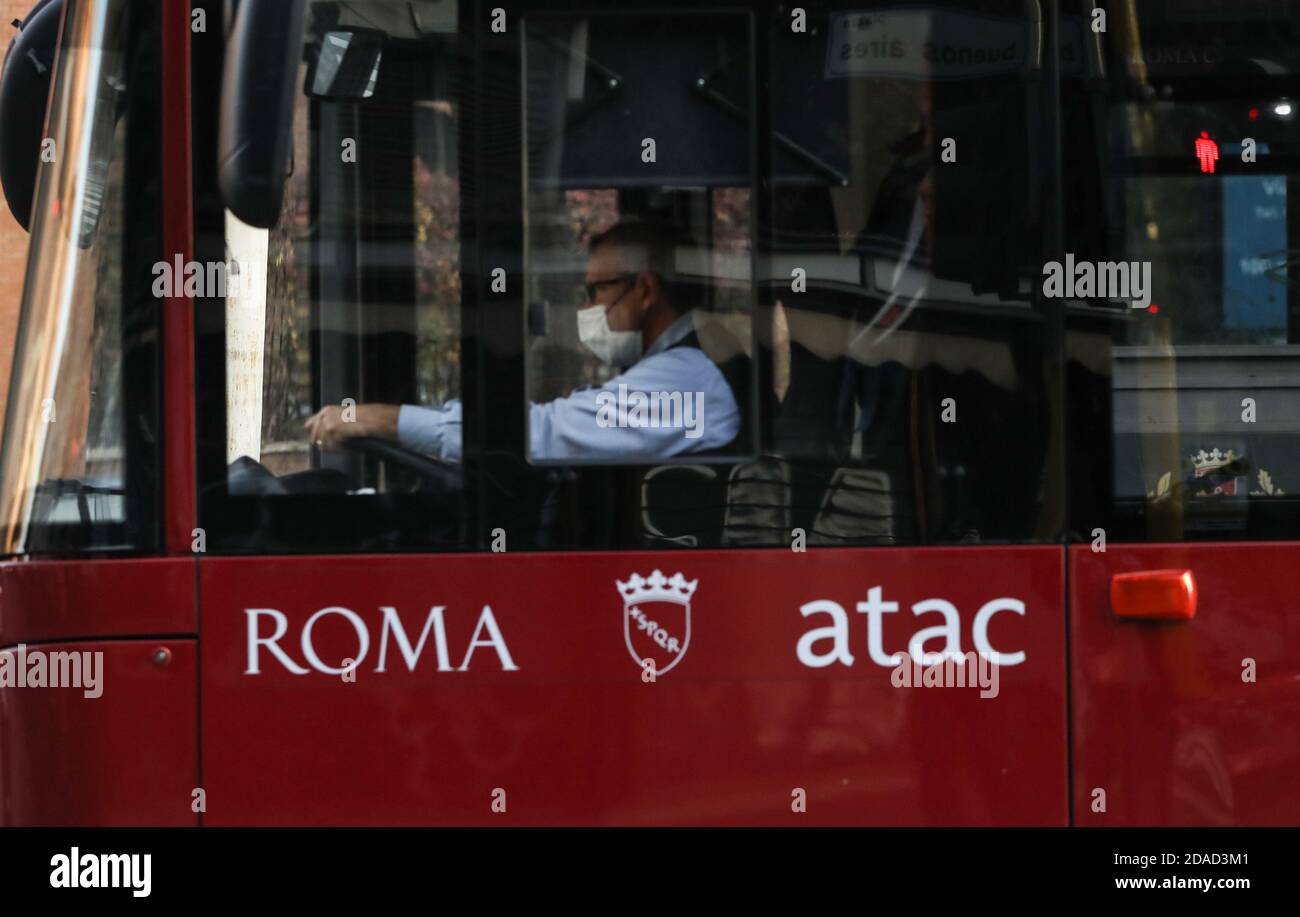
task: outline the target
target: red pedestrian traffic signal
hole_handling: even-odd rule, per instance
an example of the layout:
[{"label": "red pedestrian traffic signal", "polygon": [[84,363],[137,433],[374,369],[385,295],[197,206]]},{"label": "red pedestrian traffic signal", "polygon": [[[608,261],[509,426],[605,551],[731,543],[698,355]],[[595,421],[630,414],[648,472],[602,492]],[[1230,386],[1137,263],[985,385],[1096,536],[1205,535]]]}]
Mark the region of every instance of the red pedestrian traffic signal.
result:
[{"label": "red pedestrian traffic signal", "polygon": [[1202,173],[1211,174],[1215,173],[1215,162],[1219,159],[1218,145],[1214,140],[1210,139],[1207,132],[1202,131],[1195,143],[1195,149]]}]

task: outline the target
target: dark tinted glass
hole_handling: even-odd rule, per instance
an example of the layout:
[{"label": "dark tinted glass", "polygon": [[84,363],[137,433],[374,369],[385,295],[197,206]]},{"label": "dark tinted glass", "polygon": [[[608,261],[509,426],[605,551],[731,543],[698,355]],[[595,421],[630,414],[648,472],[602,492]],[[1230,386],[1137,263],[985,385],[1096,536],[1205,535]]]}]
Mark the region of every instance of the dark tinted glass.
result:
[{"label": "dark tinted glass", "polygon": [[[551,3],[509,11],[504,30],[441,3],[385,3],[312,4],[296,109],[294,171],[279,226],[260,236],[207,209],[199,242],[220,259],[229,246],[264,267],[265,283],[200,311],[202,498],[210,551],[405,550],[1003,543],[1061,537],[1059,369],[1060,303],[1040,295],[1046,220],[1060,178],[1040,162],[1053,130],[1043,47],[1050,29],[1028,4],[992,1],[964,6],[814,4],[775,12],[767,4],[723,13],[661,7],[594,14]],[[364,93],[324,97],[307,92],[321,46],[353,28],[383,51]],[[642,393],[657,412],[647,424],[618,383],[644,377]],[[612,415],[568,410],[608,388]]]},{"label": "dark tinted glass", "polygon": [[[1293,198],[1300,166],[1300,128],[1295,107],[1300,7],[1292,2],[1168,3],[1108,4],[1108,30],[1101,34],[1083,33],[1094,45],[1104,79],[1068,76],[1063,80],[1065,167],[1066,248],[1076,261],[1074,290],[1067,289],[1069,374],[1074,435],[1070,452],[1075,526],[1083,538],[1100,529],[1117,539],[1163,541],[1196,538],[1294,538],[1300,530],[1300,302],[1291,276],[1290,239],[1300,228]],[[1107,280],[1130,281],[1125,291],[1083,286],[1085,264],[1109,265]]]}]

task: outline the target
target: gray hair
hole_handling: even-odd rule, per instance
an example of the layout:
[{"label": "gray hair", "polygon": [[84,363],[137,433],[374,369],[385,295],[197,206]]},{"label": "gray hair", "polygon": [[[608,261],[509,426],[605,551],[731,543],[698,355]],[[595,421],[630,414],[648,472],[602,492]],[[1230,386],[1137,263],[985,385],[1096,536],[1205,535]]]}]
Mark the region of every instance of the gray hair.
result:
[{"label": "gray hair", "polygon": [[676,268],[676,252],[682,238],[671,224],[664,222],[634,221],[622,221],[593,237],[587,246],[590,254],[603,245],[610,244],[617,246],[619,269],[630,273],[646,271],[657,275],[663,283],[670,307],[679,314],[694,306],[691,286],[678,275]]}]

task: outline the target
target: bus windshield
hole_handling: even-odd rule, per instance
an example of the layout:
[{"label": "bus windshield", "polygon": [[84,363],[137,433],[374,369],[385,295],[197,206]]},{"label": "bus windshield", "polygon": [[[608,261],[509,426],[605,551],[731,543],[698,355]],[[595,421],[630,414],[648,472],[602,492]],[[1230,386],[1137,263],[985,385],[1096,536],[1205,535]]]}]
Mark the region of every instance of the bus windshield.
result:
[{"label": "bus windshield", "polygon": [[[148,252],[154,241],[157,201],[148,182],[157,182],[156,152],[136,128],[155,130],[156,114],[146,110],[153,94],[142,73],[158,37],[146,5],[122,0],[95,3],[72,0],[68,4],[34,203],[34,225],[6,420],[0,498],[5,553],[147,548],[151,543],[148,500],[156,479],[149,455],[157,438],[156,412],[150,408],[156,388],[156,304],[137,295],[139,279],[133,254]],[[123,191],[136,175],[144,179],[138,194]]]}]

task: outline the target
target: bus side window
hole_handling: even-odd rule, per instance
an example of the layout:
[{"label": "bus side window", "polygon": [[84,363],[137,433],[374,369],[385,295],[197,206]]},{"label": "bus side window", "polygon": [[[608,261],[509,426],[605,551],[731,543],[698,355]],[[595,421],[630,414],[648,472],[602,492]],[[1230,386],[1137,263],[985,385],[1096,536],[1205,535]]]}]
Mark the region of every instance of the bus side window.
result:
[{"label": "bus side window", "polygon": [[[1065,144],[1095,153],[1066,159],[1066,247],[1076,258],[1075,274],[1097,262],[1097,289],[1075,288],[1067,301],[1069,374],[1073,412],[1070,455],[1073,527],[1083,536],[1102,528],[1115,541],[1296,538],[1300,457],[1300,313],[1286,258],[1296,220],[1290,200],[1298,185],[1288,152],[1297,146],[1297,129],[1281,74],[1298,64],[1293,38],[1248,15],[1224,15],[1211,22],[1138,7],[1136,52],[1114,39],[1099,35],[1112,85],[1103,97],[1086,80],[1063,78]],[[1214,48],[1216,53],[1192,64],[1169,50],[1176,48]],[[1127,66],[1137,53],[1144,66]]]},{"label": "bus side window", "polygon": [[993,3],[976,9],[865,10],[839,5],[809,21],[819,43],[777,25],[771,29],[772,109],[770,224],[760,233],[772,246],[766,283],[772,298],[773,410],[761,444],[765,462],[746,471],[738,484],[731,544],[790,543],[792,530],[805,533],[809,546],[1041,539],[1049,405],[1042,379],[1043,335],[1032,310],[1029,271],[1039,261],[1037,176],[1027,163],[1043,125],[1033,118],[1038,60],[1032,23]]}]

